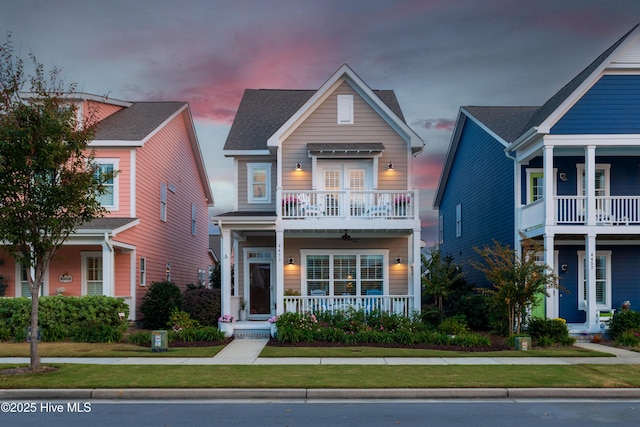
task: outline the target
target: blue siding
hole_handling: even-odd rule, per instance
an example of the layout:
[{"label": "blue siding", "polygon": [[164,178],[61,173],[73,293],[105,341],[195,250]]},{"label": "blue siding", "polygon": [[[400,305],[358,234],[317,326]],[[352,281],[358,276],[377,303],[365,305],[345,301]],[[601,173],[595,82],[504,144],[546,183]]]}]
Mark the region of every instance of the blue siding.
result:
[{"label": "blue siding", "polygon": [[[640,275],[640,265],[638,261],[640,257],[640,246],[620,246],[598,245],[597,250],[611,251],[611,266],[612,308],[619,310],[623,301],[628,300],[632,302],[632,308],[637,309],[640,304],[640,283],[638,279]],[[585,321],[586,315],[584,311],[578,311],[577,307],[578,295],[578,267],[578,260],[577,251],[584,250],[584,246],[560,246],[558,264],[568,264],[568,272],[560,272],[561,297],[559,305],[560,316],[570,323],[581,323]]]},{"label": "blue siding", "polygon": [[[467,119],[462,131],[459,143],[439,208],[440,214],[444,215],[444,243],[440,246],[443,255],[451,255],[457,265],[462,268],[468,281],[479,286],[489,286],[484,276],[470,265],[470,261],[480,260],[473,248],[492,244],[492,238],[513,247],[514,222],[513,193],[514,189],[513,178],[513,162],[504,154],[504,147],[471,120]],[[460,203],[462,208],[462,237],[456,237],[456,207]]]},{"label": "blue siding", "polygon": [[604,75],[599,80],[551,129],[551,134],[640,134],[640,75]]}]

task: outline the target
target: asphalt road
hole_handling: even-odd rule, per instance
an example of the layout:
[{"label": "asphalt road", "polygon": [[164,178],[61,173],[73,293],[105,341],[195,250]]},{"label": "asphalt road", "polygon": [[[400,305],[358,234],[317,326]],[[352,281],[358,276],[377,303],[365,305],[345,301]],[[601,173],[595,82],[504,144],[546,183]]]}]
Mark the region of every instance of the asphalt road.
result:
[{"label": "asphalt road", "polygon": [[522,400],[500,399],[495,400],[383,401],[378,400],[360,401],[202,401],[88,401],[84,402],[54,401],[3,401],[0,422],[1,426],[58,427],[89,426],[93,427],[130,426],[234,426],[300,426],[304,427],[345,426],[455,426],[492,427],[508,426],[529,427],[544,427],[639,426],[640,400]]}]

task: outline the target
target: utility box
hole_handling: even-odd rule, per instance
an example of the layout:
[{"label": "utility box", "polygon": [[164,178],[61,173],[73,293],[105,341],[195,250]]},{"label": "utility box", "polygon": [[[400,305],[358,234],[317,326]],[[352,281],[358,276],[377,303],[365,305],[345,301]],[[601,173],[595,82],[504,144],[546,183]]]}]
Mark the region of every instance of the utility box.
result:
[{"label": "utility box", "polygon": [[515,340],[515,346],[516,350],[521,351],[526,351],[530,350],[531,346],[531,338],[529,337],[516,337]]},{"label": "utility box", "polygon": [[168,335],[166,330],[158,330],[156,331],[152,331],[151,340],[151,350],[154,352],[162,352],[168,350]]}]

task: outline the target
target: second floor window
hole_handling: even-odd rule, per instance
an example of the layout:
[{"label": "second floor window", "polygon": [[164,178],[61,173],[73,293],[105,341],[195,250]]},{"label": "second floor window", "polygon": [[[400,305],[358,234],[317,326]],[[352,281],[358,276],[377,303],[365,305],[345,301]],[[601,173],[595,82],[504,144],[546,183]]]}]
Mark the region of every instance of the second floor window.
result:
[{"label": "second floor window", "polygon": [[271,164],[267,163],[250,163],[247,165],[248,171],[248,203],[271,203]]},{"label": "second floor window", "polygon": [[[110,210],[118,210],[118,177],[116,173],[115,176],[111,178],[104,183],[105,193],[98,197],[100,204],[104,207]],[[96,175],[99,176],[103,174],[112,173],[118,170],[118,159],[95,159],[96,167]]]},{"label": "second floor window", "polygon": [[160,220],[166,222],[167,220],[167,188],[166,184],[162,183],[161,182],[160,189]]}]

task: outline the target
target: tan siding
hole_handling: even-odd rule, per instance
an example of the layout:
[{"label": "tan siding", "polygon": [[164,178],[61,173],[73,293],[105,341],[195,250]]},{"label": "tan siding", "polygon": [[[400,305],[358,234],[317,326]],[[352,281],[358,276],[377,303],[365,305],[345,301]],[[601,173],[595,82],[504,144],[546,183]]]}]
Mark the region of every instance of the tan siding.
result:
[{"label": "tan siding", "polygon": [[[238,178],[237,187],[238,207],[240,211],[275,211],[275,206],[277,177],[276,160],[273,158],[258,158],[254,159],[242,159],[238,160]],[[271,163],[271,204],[259,203],[248,203],[248,163]]]},{"label": "tan siding", "polygon": [[[325,249],[348,250],[381,249],[389,249],[389,293],[393,295],[407,295],[409,287],[408,268],[407,262],[408,256],[407,250],[408,240],[404,238],[393,238],[385,239],[381,238],[355,239],[356,241],[345,242],[337,238],[323,239],[307,239],[293,238],[285,240],[283,256],[285,261],[284,276],[284,288],[300,290],[302,265],[302,261],[300,253],[301,249]],[[292,256],[296,262],[293,266],[287,265],[288,258]],[[403,263],[396,265],[395,260],[399,255]]]},{"label": "tan siding", "polygon": [[[408,144],[347,84],[343,83],[295,130],[283,144],[282,153],[283,189],[287,190],[304,189],[310,189],[312,185],[311,173],[312,169],[311,161],[307,153],[307,143],[316,143],[382,142],[386,148],[379,160],[378,181],[378,188],[385,190],[402,190],[408,188],[407,169]],[[337,98],[338,94],[352,94],[354,98],[354,124],[346,125],[337,125]],[[301,163],[304,171],[300,172],[293,171],[297,162]],[[394,170],[388,172],[387,167],[389,162],[393,162]]]}]

